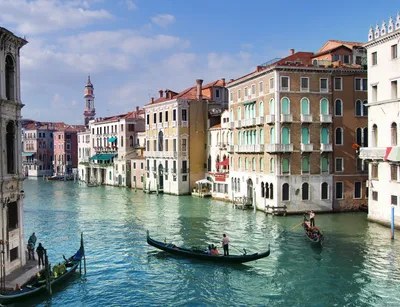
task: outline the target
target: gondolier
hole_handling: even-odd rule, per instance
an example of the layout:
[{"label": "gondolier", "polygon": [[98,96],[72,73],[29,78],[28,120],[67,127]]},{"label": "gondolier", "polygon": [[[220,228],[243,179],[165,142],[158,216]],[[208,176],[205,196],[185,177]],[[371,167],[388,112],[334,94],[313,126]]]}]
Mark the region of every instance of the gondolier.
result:
[{"label": "gondolier", "polygon": [[224,252],[224,256],[229,256],[229,238],[225,235],[227,234],[223,234],[223,238],[221,244],[222,242]]},{"label": "gondolier", "polygon": [[310,225],[311,227],[315,227],[315,214],[312,209],[309,214],[310,214]]}]

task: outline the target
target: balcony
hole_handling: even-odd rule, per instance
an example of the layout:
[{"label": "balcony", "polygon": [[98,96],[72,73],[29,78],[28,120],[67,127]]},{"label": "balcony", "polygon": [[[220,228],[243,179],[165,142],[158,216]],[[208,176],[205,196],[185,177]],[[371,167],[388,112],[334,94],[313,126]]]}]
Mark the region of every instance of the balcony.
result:
[{"label": "balcony", "polygon": [[320,151],[323,152],[331,152],[333,151],[332,146],[332,144],[330,143],[328,144],[321,144],[321,146]]},{"label": "balcony", "polygon": [[323,123],[332,123],[332,115],[328,114],[320,114],[320,122]]},{"label": "balcony", "polygon": [[374,147],[363,147],[365,148],[360,148],[360,152],[359,156],[361,159],[376,160],[383,160],[386,154],[386,147],[382,148]]},{"label": "balcony", "polygon": [[188,174],[189,173],[189,169],[187,167],[186,169],[182,168],[181,171],[182,174]]},{"label": "balcony", "polygon": [[302,142],[301,147],[301,151],[304,152],[312,152],[313,150],[313,144],[303,144]]},{"label": "balcony", "polygon": [[221,142],[217,144],[217,147],[222,150],[226,150],[226,149],[228,145],[229,144]]},{"label": "balcony", "polygon": [[162,123],[158,123],[157,126],[158,129],[160,129],[164,126],[163,125]]},{"label": "balcony", "polygon": [[234,153],[234,147],[236,146],[232,145],[229,145],[228,148],[228,153]]},{"label": "balcony", "polygon": [[283,123],[291,123],[293,121],[293,117],[292,114],[281,114],[280,122],[281,121]]},{"label": "balcony", "polygon": [[235,121],[235,128],[241,128],[242,126],[241,120],[237,120],[239,121]]},{"label": "balcony", "polygon": [[293,144],[266,144],[266,152],[275,153],[280,153],[293,152]]},{"label": "balcony", "polygon": [[182,125],[181,123],[182,127],[188,127],[188,121],[182,121]]},{"label": "balcony", "polygon": [[273,114],[269,114],[271,115],[266,115],[265,120],[266,123],[269,124],[274,124],[275,122],[275,115]]},{"label": "balcony", "polygon": [[164,128],[168,128],[168,124],[170,124],[168,122],[164,122],[163,125]]},{"label": "balcony", "polygon": [[254,149],[255,152],[260,153],[264,152],[264,146],[265,148],[264,144],[255,144],[257,145],[253,145],[255,146]]},{"label": "balcony", "polygon": [[304,123],[311,123],[312,121],[312,115],[310,114],[301,114],[301,122]]},{"label": "balcony", "polygon": [[264,116],[258,116],[260,117],[256,117],[256,125],[264,125]]},{"label": "balcony", "polygon": [[255,118],[252,118],[248,119],[242,120],[242,127],[248,127],[255,126]]},{"label": "balcony", "polygon": [[171,125],[172,127],[176,127],[176,121],[172,121]]},{"label": "balcony", "polygon": [[176,174],[177,173],[177,169],[175,168],[171,168],[171,172],[172,174]]},{"label": "balcony", "polygon": [[229,125],[229,129],[234,129],[235,127],[235,122],[229,122],[228,127]]}]

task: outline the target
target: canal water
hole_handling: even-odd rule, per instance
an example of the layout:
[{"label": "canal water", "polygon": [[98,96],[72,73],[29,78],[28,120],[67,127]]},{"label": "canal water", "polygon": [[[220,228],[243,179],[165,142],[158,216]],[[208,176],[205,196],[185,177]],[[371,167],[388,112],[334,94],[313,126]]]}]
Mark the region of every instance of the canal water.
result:
[{"label": "canal water", "polygon": [[[47,300],[35,300],[30,302],[39,306],[250,306],[400,306],[400,232],[396,233],[397,239],[392,242],[389,229],[366,221],[366,213],[328,214],[316,216],[316,223],[324,232],[326,239],[324,249],[312,248],[300,227],[290,231],[292,227],[301,222],[301,216],[278,217],[265,216],[262,212],[236,210],[228,203],[186,196],[150,195],[128,189],[111,187],[87,187],[71,182],[46,182],[41,179],[27,179],[25,183],[25,240],[35,231],[38,239],[48,250],[49,260],[53,264],[78,250],[80,233],[84,232],[87,266],[86,279],[77,277]],[[179,245],[207,247],[210,243],[219,244],[223,233],[227,233],[231,241],[231,255],[245,247],[249,252],[264,251],[271,246],[271,255],[264,259],[241,265],[223,265],[177,258],[147,245],[146,240],[146,229],[154,239],[169,241]]]}]

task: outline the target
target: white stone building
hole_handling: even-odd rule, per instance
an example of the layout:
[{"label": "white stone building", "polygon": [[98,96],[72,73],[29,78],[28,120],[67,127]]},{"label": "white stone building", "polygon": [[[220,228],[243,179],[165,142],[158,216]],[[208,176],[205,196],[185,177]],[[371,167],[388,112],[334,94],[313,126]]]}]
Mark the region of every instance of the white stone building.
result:
[{"label": "white stone building", "polygon": [[0,130],[0,173],[1,177],[0,182],[1,213],[0,224],[1,229],[0,236],[0,251],[3,255],[1,258],[0,273],[6,275],[18,268],[26,264],[26,259],[24,239],[23,216],[23,198],[24,196],[23,185],[24,176],[22,171],[21,128],[21,110],[23,106],[21,101],[20,84],[20,49],[28,42],[24,39],[16,36],[5,28],[0,27],[0,119],[1,123]]},{"label": "white stone building", "polygon": [[[399,202],[400,192],[400,147],[398,143],[399,137],[400,113],[400,59],[399,55],[400,41],[400,12],[394,21],[391,16],[387,25],[384,21],[380,28],[377,24],[375,30],[371,26],[368,37],[368,42],[364,45],[367,50],[368,58],[368,105],[369,109],[368,118],[369,144],[368,148],[361,148],[360,153],[361,158],[369,161],[369,195],[368,204],[369,208],[368,219],[387,225],[391,222],[391,205],[397,206]],[[395,214],[395,225],[400,228],[400,210],[396,207]]]}]

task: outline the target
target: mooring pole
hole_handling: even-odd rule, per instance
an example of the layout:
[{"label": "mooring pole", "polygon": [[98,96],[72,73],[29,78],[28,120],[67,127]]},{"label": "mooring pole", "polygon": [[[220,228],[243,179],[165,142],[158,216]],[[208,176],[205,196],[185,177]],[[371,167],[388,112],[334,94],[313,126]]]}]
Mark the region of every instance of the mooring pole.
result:
[{"label": "mooring pole", "polygon": [[394,222],[395,210],[395,206],[393,205],[391,205],[391,239],[394,239],[394,231],[395,227]]}]

